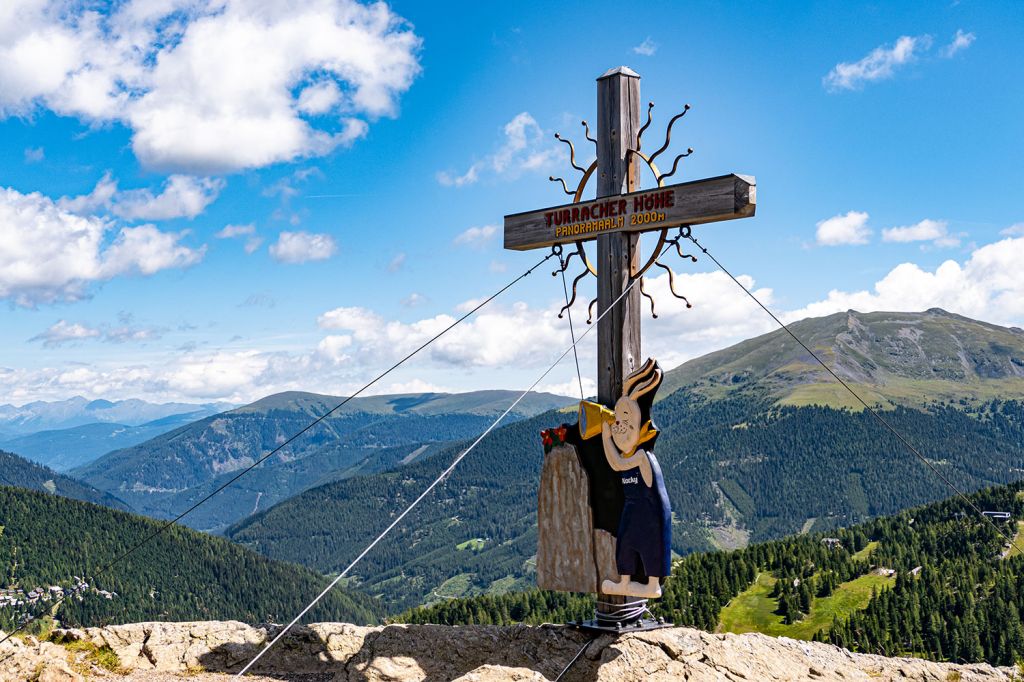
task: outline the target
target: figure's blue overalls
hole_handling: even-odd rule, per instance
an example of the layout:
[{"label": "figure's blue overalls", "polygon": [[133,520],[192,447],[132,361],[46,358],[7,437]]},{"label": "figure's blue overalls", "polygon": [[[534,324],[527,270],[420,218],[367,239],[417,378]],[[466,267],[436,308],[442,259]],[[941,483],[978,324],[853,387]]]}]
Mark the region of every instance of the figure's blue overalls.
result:
[{"label": "figure's blue overalls", "polygon": [[[669,576],[671,569],[671,507],[660,467],[653,453],[646,452],[652,471],[652,484],[649,488],[645,483],[638,466],[621,473],[624,503],[617,534],[616,558],[618,571],[622,575],[644,575],[658,577]],[[639,450],[634,456],[643,456]]]}]

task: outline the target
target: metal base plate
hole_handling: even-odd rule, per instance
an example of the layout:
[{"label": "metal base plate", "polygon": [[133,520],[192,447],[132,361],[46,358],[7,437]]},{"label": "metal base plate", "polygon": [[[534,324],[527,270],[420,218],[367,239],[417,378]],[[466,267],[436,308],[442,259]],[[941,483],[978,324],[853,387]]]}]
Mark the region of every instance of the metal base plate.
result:
[{"label": "metal base plate", "polygon": [[567,624],[584,632],[617,635],[675,627],[673,623],[666,622],[662,619],[642,619],[628,623],[614,624],[607,625],[597,620],[577,621]]}]

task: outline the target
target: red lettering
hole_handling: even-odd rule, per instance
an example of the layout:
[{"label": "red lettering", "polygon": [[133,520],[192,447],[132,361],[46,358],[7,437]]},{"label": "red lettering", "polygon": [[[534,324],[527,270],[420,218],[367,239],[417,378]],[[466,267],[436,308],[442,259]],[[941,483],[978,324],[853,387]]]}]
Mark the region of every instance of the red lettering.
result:
[{"label": "red lettering", "polygon": [[579,220],[579,208],[575,206],[572,210],[572,222],[578,222]]},{"label": "red lettering", "polygon": [[546,224],[548,227],[552,226],[552,213],[550,212],[546,212],[545,214]]},{"label": "red lettering", "polygon": [[618,214],[624,214],[626,211],[626,206],[627,202],[624,199],[619,201],[618,210]]}]

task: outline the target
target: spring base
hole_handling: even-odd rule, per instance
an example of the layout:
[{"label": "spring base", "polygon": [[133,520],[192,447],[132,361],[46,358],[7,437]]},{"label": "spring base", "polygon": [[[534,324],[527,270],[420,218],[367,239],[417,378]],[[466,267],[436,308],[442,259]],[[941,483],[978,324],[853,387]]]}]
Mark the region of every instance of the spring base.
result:
[{"label": "spring base", "polygon": [[577,621],[567,624],[570,626],[585,632],[601,634],[613,634],[617,635],[638,632],[642,632],[660,629],[674,627],[673,623],[666,622],[663,618],[641,618],[628,622],[620,622],[610,623],[606,621],[596,619],[584,621]]}]

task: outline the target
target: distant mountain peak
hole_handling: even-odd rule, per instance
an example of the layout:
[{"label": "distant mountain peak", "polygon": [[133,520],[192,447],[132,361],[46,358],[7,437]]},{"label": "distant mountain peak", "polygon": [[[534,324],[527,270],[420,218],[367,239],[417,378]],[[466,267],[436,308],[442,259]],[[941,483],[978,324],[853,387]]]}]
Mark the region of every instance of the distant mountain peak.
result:
[{"label": "distant mountain peak", "polygon": [[[853,310],[821,317],[803,319],[788,327],[844,380],[859,387],[867,401],[885,405],[896,403],[916,405],[962,399],[975,402],[991,399],[1024,397],[1024,334],[1019,330],[976,320],[935,307],[922,312],[884,311],[863,313]],[[666,374],[664,396],[684,386],[713,397],[736,392],[762,391],[787,404],[824,404],[857,408],[861,407],[803,348],[789,342],[785,330],[777,330],[690,361]]]}]

